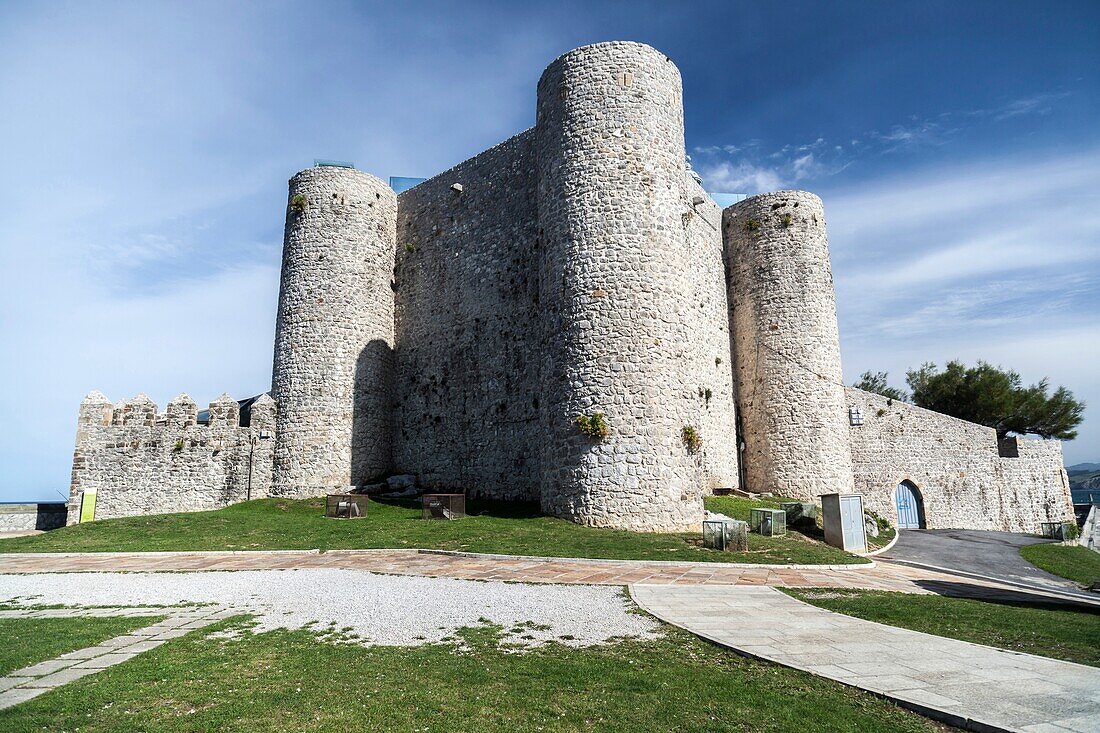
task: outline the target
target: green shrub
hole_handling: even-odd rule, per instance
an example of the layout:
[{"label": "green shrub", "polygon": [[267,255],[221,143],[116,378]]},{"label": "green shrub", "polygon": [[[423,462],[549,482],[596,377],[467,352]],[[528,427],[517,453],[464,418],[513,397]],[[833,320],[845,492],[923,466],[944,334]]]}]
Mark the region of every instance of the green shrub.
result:
[{"label": "green shrub", "polygon": [[290,204],[290,208],[294,211],[299,214],[303,213],[306,209],[307,205],[306,197],[302,194],[295,194],[291,199]]},{"label": "green shrub", "polygon": [[582,434],[592,439],[599,440],[606,438],[610,433],[610,429],[602,411],[590,414],[582,414],[576,418],[576,422]]},{"label": "green shrub", "polygon": [[793,218],[791,214],[787,213],[780,216],[780,222],[783,228],[789,228],[793,222]]},{"label": "green shrub", "polygon": [[760,221],[754,218],[748,218],[745,223],[745,230],[751,233],[759,232],[761,226]]},{"label": "green shrub", "polygon": [[696,454],[701,450],[703,441],[697,429],[694,426],[684,425],[681,431],[681,436],[684,443],[687,448],[689,453]]},{"label": "green shrub", "polygon": [[173,452],[177,452],[177,453],[182,451],[184,447],[184,442],[182,439],[178,439],[175,443],[173,447]]}]

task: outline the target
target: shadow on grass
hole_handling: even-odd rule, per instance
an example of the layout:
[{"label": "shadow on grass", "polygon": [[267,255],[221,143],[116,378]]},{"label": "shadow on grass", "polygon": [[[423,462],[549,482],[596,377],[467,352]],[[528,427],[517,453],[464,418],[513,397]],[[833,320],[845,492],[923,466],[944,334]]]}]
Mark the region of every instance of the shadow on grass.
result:
[{"label": "shadow on grass", "polygon": [[[474,499],[468,499],[465,504],[467,516],[479,516],[502,519],[531,519],[544,517],[539,502]],[[376,503],[399,508],[419,511],[422,505],[420,497],[413,499],[382,498],[372,496],[371,501]],[[419,520],[419,516],[409,518]]]},{"label": "shadow on grass", "polygon": [[1038,593],[1031,593],[1024,591],[1014,591],[1010,589],[992,588],[986,586],[961,582],[930,580],[918,580],[913,582],[919,587],[941,596],[977,600],[1003,606],[1048,610],[1061,610],[1087,613],[1100,616],[1100,607],[1091,605],[1086,602],[1077,603],[1067,599],[1043,596]]}]

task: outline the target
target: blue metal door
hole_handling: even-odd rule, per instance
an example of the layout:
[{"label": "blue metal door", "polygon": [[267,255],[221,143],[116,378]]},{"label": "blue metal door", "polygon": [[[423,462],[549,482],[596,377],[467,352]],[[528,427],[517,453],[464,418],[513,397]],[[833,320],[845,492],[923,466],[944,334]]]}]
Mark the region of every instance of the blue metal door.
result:
[{"label": "blue metal door", "polygon": [[896,501],[898,517],[898,529],[920,529],[920,522],[919,500],[914,492],[914,487],[908,481],[904,481],[897,486],[896,493]]}]

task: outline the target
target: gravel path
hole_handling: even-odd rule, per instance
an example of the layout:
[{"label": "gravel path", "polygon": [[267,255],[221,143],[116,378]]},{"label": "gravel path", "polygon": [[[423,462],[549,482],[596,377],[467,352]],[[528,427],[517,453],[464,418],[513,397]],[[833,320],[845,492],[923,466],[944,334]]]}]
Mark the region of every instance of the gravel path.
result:
[{"label": "gravel path", "polygon": [[355,570],[329,569],[183,573],[97,573],[0,575],[0,602],[86,606],[176,605],[182,603],[211,603],[257,616],[257,633],[274,629],[334,628],[369,645],[412,646],[450,639],[459,628],[484,624],[486,620],[504,627],[504,642],[531,647],[553,640],[576,646],[604,643],[616,637],[651,638],[659,634],[659,625],[646,615],[632,612],[633,606],[618,587],[594,586],[532,585],[437,578],[386,576]]}]

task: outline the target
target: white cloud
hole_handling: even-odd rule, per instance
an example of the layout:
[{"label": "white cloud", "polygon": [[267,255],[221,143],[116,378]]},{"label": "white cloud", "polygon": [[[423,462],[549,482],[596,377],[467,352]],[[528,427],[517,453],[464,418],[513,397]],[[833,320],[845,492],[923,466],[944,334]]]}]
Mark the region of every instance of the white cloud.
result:
[{"label": "white cloud", "polygon": [[753,193],[775,190],[783,187],[785,178],[780,170],[756,165],[744,161],[737,163],[724,162],[697,167],[707,189],[714,192]]},{"label": "white cloud", "polygon": [[1100,149],[1044,159],[1011,158],[861,182],[858,186],[824,193],[837,292],[845,370],[850,382],[863,370],[888,370],[899,385],[905,370],[926,361],[942,363],[955,357],[973,362],[980,358],[1018,370],[1028,382],[1049,376],[1054,384],[1064,384],[1091,404],[1078,439],[1064,447],[1072,462],[1100,458],[1100,421],[1092,417],[1100,404],[1100,243]]},{"label": "white cloud", "polygon": [[[769,152],[762,149],[761,141],[757,139],[735,144],[700,146],[693,149],[699,158],[695,165],[707,188],[713,192],[754,194],[791,186],[802,181],[822,181],[845,170],[859,160],[906,151],[942,146],[969,127],[1026,115],[1049,113],[1057,101],[1069,93],[1042,93],[987,109],[944,112],[927,119],[912,118],[903,123],[894,124],[885,132],[870,130],[848,138],[848,142],[826,140],[822,135],[807,143],[789,143]],[[967,206],[968,196],[955,199],[960,206]]]},{"label": "white cloud", "polygon": [[145,391],[161,405],[183,390],[202,404],[226,390],[240,398],[269,387],[286,179],[317,157],[344,158],[377,175],[431,175],[527,127],[533,120],[535,84],[541,67],[563,49],[560,35],[537,23],[522,25],[500,12],[489,29],[483,16],[449,23],[445,43],[414,14],[379,6],[367,14],[352,5],[321,12],[294,2],[254,6],[194,3],[184,7],[137,3],[108,13],[93,6],[15,6],[0,8],[0,130],[7,169],[19,172],[5,191],[4,216],[0,217],[0,379],[8,388],[0,393],[0,500],[51,497],[67,490],[77,405],[87,391],[97,387],[116,400]]}]

